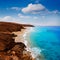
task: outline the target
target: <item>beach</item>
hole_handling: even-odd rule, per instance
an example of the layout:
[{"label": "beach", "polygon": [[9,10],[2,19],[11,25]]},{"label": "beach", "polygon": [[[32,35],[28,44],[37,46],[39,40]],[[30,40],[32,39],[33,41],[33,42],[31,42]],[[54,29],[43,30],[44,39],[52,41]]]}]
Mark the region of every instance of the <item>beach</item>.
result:
[{"label": "beach", "polygon": [[20,30],[22,31],[12,32],[13,33],[18,36],[13,38],[15,39],[15,42],[20,42],[24,43],[27,47],[31,44],[29,44],[29,39],[26,38],[29,36],[29,33],[31,29],[32,28],[28,27],[25,29]]},{"label": "beach", "polygon": [[42,54],[41,53],[42,50],[41,49],[36,47],[32,47],[32,45],[30,39],[30,32],[34,31],[33,30],[33,28],[27,27],[26,29],[22,29],[20,33],[20,31],[16,32],[12,32],[18,36],[15,38],[15,42],[21,42],[25,44],[26,46],[26,50],[30,52],[32,57],[36,60],[41,59],[39,60],[44,60],[44,58]]}]

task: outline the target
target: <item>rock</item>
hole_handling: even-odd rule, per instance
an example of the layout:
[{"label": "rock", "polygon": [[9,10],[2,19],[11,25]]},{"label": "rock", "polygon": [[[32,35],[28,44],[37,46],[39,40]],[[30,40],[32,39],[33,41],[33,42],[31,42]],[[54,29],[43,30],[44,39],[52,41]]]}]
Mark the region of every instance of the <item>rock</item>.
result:
[{"label": "rock", "polygon": [[[10,22],[0,22],[0,60],[32,60],[32,56],[31,55],[28,55],[26,54],[25,55],[23,54],[23,51],[25,51],[26,46],[25,45],[24,43],[21,43],[21,42],[17,43],[15,41],[14,37],[18,36],[14,34],[13,32],[21,31],[21,29],[26,29],[25,27],[34,27],[33,25],[29,25],[29,24],[17,24],[17,23],[10,23]],[[14,53],[12,53],[14,51]],[[26,51],[27,52],[27,51]],[[23,57],[24,56],[24,57]]]},{"label": "rock", "polygon": [[25,27],[35,27],[33,25],[25,24],[20,24],[7,22],[0,22],[0,32],[12,32],[17,31],[21,31],[21,29],[25,29]]}]

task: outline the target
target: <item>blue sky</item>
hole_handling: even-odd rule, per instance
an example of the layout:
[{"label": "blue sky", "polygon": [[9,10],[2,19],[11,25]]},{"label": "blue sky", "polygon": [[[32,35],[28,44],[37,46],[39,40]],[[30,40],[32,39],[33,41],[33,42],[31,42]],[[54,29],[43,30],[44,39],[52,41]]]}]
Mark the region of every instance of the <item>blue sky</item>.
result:
[{"label": "blue sky", "polygon": [[51,26],[60,26],[59,21],[60,23],[60,0],[0,0],[0,21],[8,21],[13,22],[24,23],[37,25],[41,25],[46,26],[44,25]]}]

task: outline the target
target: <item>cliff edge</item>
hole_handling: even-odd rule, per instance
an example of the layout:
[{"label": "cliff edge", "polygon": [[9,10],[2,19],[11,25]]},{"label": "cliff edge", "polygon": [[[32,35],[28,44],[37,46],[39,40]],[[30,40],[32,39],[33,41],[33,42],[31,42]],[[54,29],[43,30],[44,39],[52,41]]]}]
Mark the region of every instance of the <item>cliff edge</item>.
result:
[{"label": "cliff edge", "polygon": [[26,27],[35,27],[33,25],[25,24],[20,24],[7,22],[0,22],[0,60],[33,60],[33,59],[30,52],[25,50],[26,47],[25,44],[21,43],[23,42],[16,43],[14,37],[18,36],[13,33],[12,32],[22,31],[20,30],[22,29],[26,29]]}]

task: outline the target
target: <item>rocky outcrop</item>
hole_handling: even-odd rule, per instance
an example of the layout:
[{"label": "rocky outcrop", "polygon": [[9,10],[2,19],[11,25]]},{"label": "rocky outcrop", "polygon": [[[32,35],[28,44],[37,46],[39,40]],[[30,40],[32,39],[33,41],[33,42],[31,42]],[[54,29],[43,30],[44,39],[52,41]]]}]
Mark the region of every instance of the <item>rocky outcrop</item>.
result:
[{"label": "rocky outcrop", "polygon": [[25,27],[35,27],[33,25],[25,24],[20,24],[7,22],[0,22],[0,32],[12,32],[17,31],[21,31],[21,29],[25,29]]},{"label": "rocky outcrop", "polygon": [[[12,32],[22,31],[20,30],[22,29],[26,29],[26,27],[35,27],[33,25],[25,24],[20,24],[7,22],[0,22],[0,60],[32,60],[32,56],[29,54],[30,53],[25,50],[26,47],[22,42],[16,43],[14,37],[18,36],[13,33]],[[26,54],[22,53],[25,52],[24,51],[28,53]]]}]

